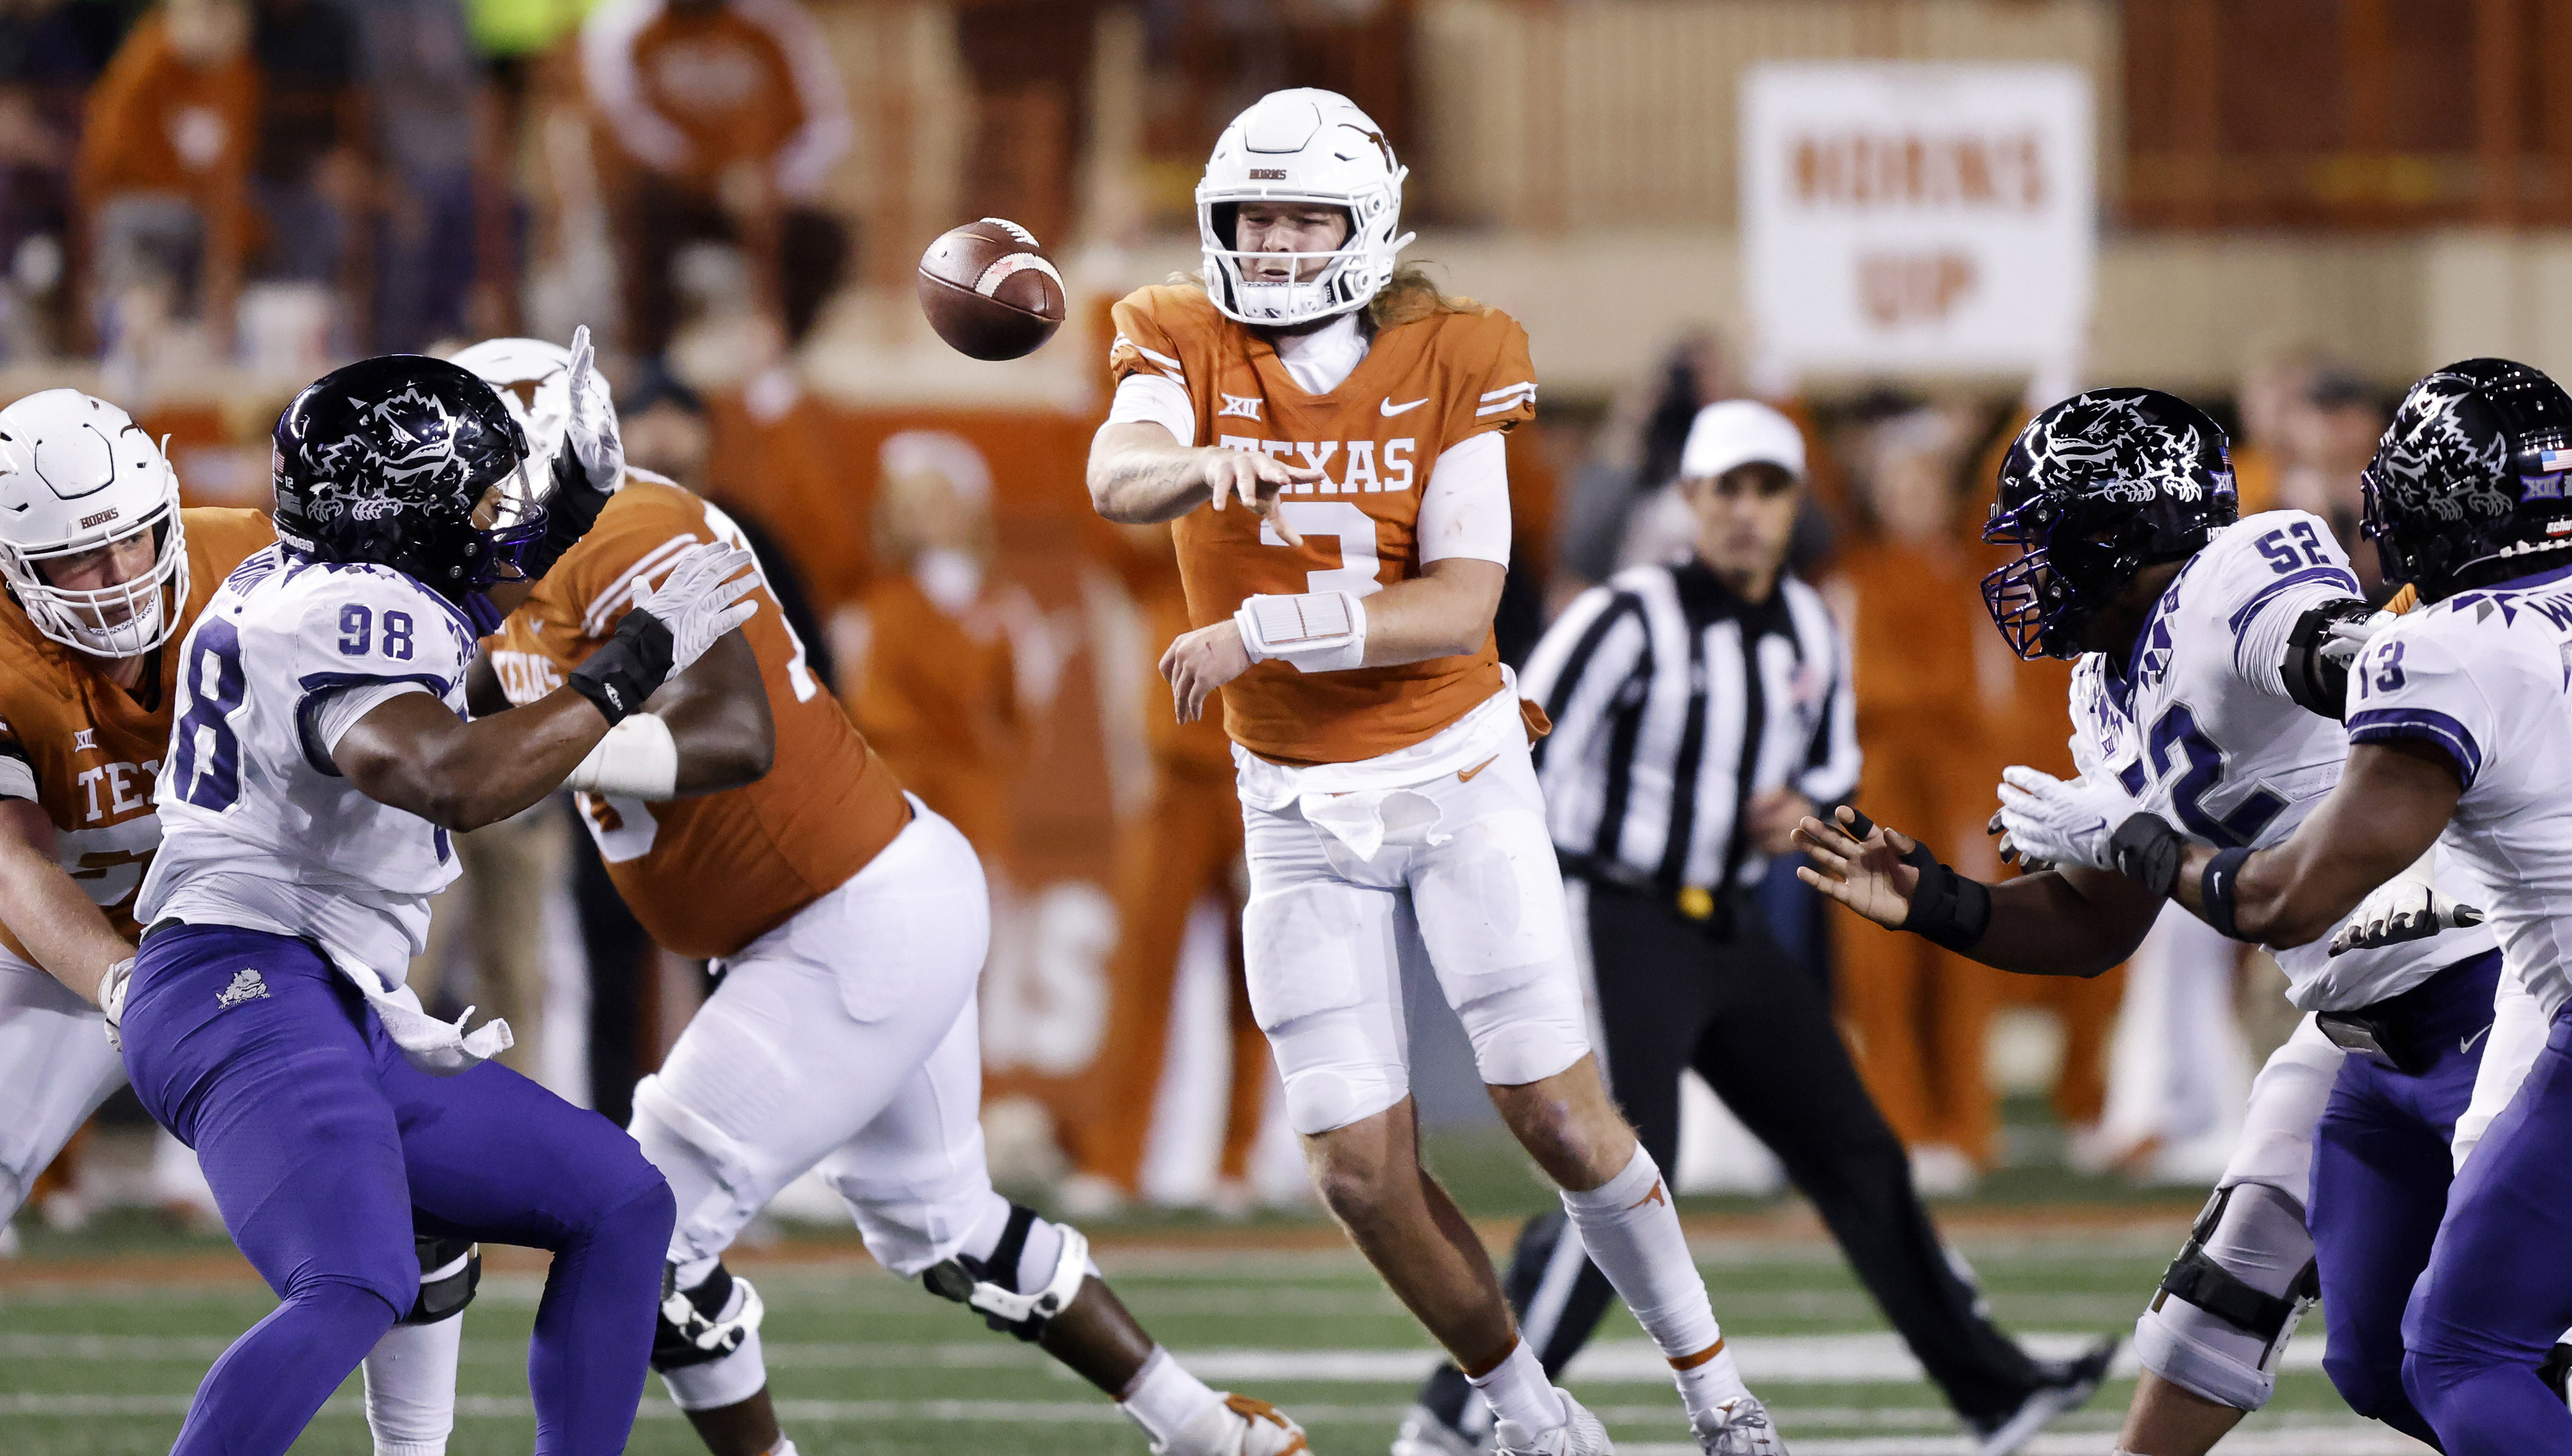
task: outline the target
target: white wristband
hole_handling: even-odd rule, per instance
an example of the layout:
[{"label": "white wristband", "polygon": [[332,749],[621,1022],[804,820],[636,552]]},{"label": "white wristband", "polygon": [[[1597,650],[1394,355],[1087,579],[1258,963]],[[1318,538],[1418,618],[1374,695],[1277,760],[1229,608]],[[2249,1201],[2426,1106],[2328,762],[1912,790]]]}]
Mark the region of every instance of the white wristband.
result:
[{"label": "white wristband", "polygon": [[564,781],[564,787],[574,790],[652,801],[668,800],[674,796],[679,754],[672,733],[664,721],[652,713],[635,713],[617,722]]},{"label": "white wristband", "polygon": [[1366,640],[1366,614],[1362,598],[1346,591],[1287,595],[1254,595],[1246,599],[1234,618],[1253,663],[1281,658],[1305,673],[1347,670],[1363,665]]}]

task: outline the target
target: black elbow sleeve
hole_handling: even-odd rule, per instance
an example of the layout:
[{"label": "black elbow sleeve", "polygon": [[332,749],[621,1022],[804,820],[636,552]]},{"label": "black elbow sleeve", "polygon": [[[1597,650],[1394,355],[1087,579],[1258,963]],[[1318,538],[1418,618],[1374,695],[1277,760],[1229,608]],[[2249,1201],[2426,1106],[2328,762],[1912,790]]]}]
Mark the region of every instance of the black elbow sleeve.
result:
[{"label": "black elbow sleeve", "polygon": [[2330,630],[2335,624],[2363,622],[2376,610],[2360,599],[2343,598],[2308,609],[2298,619],[2289,636],[2280,672],[2286,694],[2300,707],[2338,722],[2343,716],[2348,666],[2353,654]]}]

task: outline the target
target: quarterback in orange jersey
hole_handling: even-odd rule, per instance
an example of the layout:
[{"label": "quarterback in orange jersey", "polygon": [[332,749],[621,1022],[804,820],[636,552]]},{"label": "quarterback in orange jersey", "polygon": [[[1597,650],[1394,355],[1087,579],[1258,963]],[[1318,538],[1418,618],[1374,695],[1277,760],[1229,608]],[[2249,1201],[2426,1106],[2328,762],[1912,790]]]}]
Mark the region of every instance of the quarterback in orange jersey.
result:
[{"label": "quarterback in orange jersey", "polygon": [[1502,312],[1443,297],[1422,275],[1397,268],[1402,171],[1381,129],[1343,96],[1301,89],[1266,96],[1223,132],[1196,194],[1205,267],[1199,284],[1143,289],[1114,307],[1116,398],[1088,459],[1092,503],[1114,521],[1172,520],[1192,622],[1161,658],[1182,721],[1220,686],[1244,816],[1250,895],[1243,918],[1251,1009],[1270,1041],[1320,1193],[1363,1252],[1491,1402],[1501,1452],[1572,1456],[1610,1449],[1601,1422],[1550,1381],[1514,1326],[1489,1258],[1452,1200],[1419,1164],[1402,1006],[1402,967],[1426,965],[1464,1024],[1492,1098],[1522,1143],[1556,1181],[1584,1244],[1671,1364],[1703,1451],[1766,1456],[1784,1449],[1727,1352],[1659,1171],[1608,1098],[1590,1049],[1562,889],[1528,750],[1543,717],[1522,707],[1491,633],[1511,543],[1502,431],[1533,416],[1536,383],[1525,332]]},{"label": "quarterback in orange jersey", "polygon": [[[29,394],[0,415],[0,1226],[16,1213],[36,1175],[127,1076],[95,1003],[102,974],[136,955],[135,897],[162,836],[152,797],[170,738],[181,640],[233,568],[277,539],[267,515],[247,509],[181,508],[178,478],[157,444],[118,406],[66,387]],[[421,1299],[366,1359],[370,1423],[379,1446],[416,1450],[445,1433],[407,1424],[396,1410],[410,1369],[452,1370],[459,1312],[478,1275],[478,1255],[463,1241],[421,1238]]]},{"label": "quarterback in orange jersey", "polygon": [[[767,1392],[757,1291],[722,1267],[721,1253],[781,1187],[816,1166],[843,1197],[877,1260],[1042,1348],[1111,1395],[1167,1456],[1282,1456],[1305,1449],[1301,1429],[1265,1403],[1209,1390],[1139,1328],[1089,1262],[1083,1236],[1004,1199],[990,1185],[981,1135],[976,986],[987,947],[989,906],[977,857],[955,827],[906,794],[808,664],[804,648],[775,601],[614,728],[567,782],[615,883],[639,920],[665,948],[718,963],[722,980],[654,1074],[636,1088],[632,1131],[679,1201],[652,1364],[716,1456],[792,1456]],[[703,540],[748,544],[718,507],[664,479],[631,469],[595,523],[510,617],[467,683],[477,714],[541,697],[612,636],[620,618],[679,555]],[[519,407],[538,453],[558,448],[562,427],[546,410],[546,376],[518,376],[564,352],[529,340],[459,354]]]}]

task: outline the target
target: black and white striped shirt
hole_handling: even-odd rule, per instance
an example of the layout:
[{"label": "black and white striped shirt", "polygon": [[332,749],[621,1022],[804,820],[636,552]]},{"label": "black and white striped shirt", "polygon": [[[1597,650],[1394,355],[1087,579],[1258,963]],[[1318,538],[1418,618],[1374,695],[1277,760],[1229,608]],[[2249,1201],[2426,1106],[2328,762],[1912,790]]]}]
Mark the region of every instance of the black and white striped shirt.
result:
[{"label": "black and white striped shirt", "polygon": [[1544,706],[1556,727],[1536,748],[1551,834],[1575,870],[1668,893],[1698,889],[1718,898],[1756,883],[1766,859],[1749,840],[1743,809],[1752,797],[1783,785],[1822,805],[1845,801],[1855,790],[1859,767],[1846,643],[1817,591],[1788,574],[1761,604],[1744,601],[1693,558],[1684,564],[1635,566],[1578,597],[1539,643],[1521,677],[1521,692]]}]

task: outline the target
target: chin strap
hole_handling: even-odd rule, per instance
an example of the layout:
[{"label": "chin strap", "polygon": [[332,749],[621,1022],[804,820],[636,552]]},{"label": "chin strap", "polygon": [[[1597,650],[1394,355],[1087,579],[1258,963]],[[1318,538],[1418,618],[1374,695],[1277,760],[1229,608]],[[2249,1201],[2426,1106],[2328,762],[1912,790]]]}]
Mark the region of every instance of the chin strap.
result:
[{"label": "chin strap", "polygon": [[981,1312],[990,1328],[1010,1333],[1025,1342],[1038,1339],[1046,1325],[1076,1297],[1088,1271],[1088,1245],[1085,1236],[1069,1225],[1055,1224],[1063,1242],[1055,1267],[1043,1288],[1023,1293],[1015,1288],[1019,1257],[1037,1216],[1031,1209],[1013,1203],[1001,1237],[987,1260],[960,1254],[933,1266],[922,1276],[929,1291]]}]

